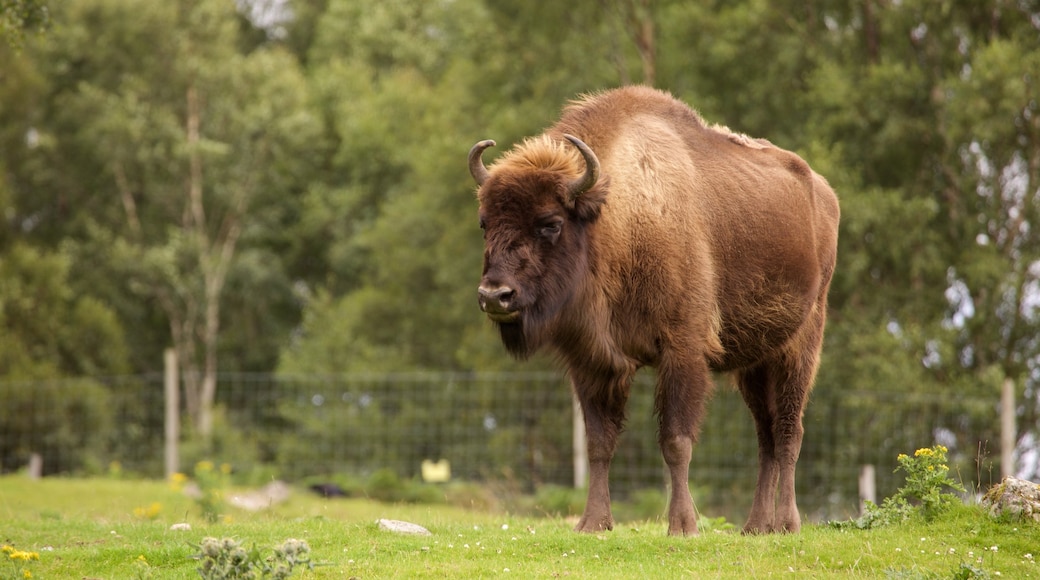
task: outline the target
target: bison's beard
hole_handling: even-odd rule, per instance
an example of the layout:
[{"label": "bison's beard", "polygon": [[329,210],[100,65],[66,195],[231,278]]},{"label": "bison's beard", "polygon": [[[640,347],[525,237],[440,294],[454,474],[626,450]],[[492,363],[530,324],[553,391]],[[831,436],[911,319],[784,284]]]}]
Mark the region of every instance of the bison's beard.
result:
[{"label": "bison's beard", "polygon": [[543,301],[534,306],[530,306],[521,310],[521,315],[515,322],[496,322],[503,344],[508,352],[514,357],[520,360],[526,360],[542,347],[550,339],[558,325],[557,315],[558,308],[546,309]]},{"label": "bison's beard", "polygon": [[528,359],[533,353],[535,349],[531,348],[530,344],[524,331],[524,322],[522,318],[515,322],[501,323],[497,323],[503,344],[508,352],[517,359],[522,360]]}]

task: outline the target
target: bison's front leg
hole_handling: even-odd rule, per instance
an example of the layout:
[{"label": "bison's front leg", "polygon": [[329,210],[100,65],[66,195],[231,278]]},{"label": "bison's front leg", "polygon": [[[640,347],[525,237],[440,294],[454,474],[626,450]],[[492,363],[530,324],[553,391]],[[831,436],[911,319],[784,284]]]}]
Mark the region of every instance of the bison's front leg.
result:
[{"label": "bison's front leg", "polygon": [[660,367],[656,406],[660,422],[659,440],[662,454],[669,470],[671,489],[669,508],[669,534],[688,536],[698,534],[697,517],[688,485],[688,475],[693,445],[712,385],[707,365],[688,361],[670,361],[666,359]]},{"label": "bison's front leg", "polygon": [[573,380],[574,389],[582,408],[586,430],[589,471],[589,486],[587,500],[583,514],[574,531],[590,533],[613,529],[614,522],[611,510],[609,488],[609,472],[618,437],[623,425],[625,406],[628,394],[628,385],[602,384],[592,381]]}]

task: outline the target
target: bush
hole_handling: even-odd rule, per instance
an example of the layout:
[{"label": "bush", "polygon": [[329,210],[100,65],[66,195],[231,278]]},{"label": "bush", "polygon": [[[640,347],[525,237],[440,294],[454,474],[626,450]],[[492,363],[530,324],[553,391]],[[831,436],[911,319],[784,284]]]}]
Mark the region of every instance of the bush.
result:
[{"label": "bush", "polygon": [[44,474],[67,473],[99,468],[108,464],[103,456],[105,452],[105,436],[113,427],[109,391],[98,382],[88,379],[31,382],[0,382],[0,425],[4,426],[0,440],[0,472],[16,471],[28,464],[31,454],[36,453],[42,456]]},{"label": "bush", "polygon": [[895,472],[905,471],[907,480],[894,496],[885,499],[881,506],[868,502],[863,516],[851,522],[838,523],[839,526],[851,525],[861,529],[875,528],[905,521],[918,512],[927,520],[931,520],[946,512],[959,501],[958,497],[943,490],[947,488],[964,492],[964,487],[950,478],[946,454],[948,450],[945,446],[937,445],[930,448],[917,449],[913,457],[901,453],[897,458],[899,465]]}]

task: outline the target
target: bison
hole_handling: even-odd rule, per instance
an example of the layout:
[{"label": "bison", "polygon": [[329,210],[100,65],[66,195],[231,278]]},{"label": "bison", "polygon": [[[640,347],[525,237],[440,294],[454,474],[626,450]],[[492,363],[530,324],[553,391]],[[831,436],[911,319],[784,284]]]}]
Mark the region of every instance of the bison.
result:
[{"label": "bison", "polygon": [[469,169],[478,186],[479,215],[485,246],[478,301],[510,353],[521,360],[545,346],[565,365],[584,417],[590,470],[587,503],[575,530],[586,533],[613,529],[608,476],[634,373],[643,366],[657,367],[655,406],[659,445],[670,475],[669,535],[697,534],[696,514],[687,484],[692,448],[713,387],[712,371],[731,371],[757,426],[759,473],[745,533],[796,532],[801,528],[795,495],[795,470],[803,436],[802,416],[817,371],[825,321],[828,289],[835,263],[839,214],[838,199],[826,181],[796,154],[718,126],[708,126],[696,111],[666,93],[638,85],[586,96],[567,105],[555,126],[516,145],[488,169],[481,155],[494,141],[480,141],[469,152]]}]

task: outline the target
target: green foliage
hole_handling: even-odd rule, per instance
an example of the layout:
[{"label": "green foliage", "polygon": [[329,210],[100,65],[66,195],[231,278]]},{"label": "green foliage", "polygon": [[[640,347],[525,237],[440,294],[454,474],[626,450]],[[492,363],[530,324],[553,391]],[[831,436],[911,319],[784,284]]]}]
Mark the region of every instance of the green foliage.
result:
[{"label": "green foliage", "polygon": [[[107,435],[112,432],[114,417],[111,395],[105,387],[90,378],[73,380],[0,381],[0,423],[3,427],[3,436],[0,440],[0,470],[7,472],[28,466],[31,454],[39,454],[43,460],[43,473],[54,474],[73,466],[77,471],[96,472],[106,463]],[[45,405],[50,411],[44,415],[35,411]]]},{"label": "green foliage", "polygon": [[312,570],[314,566],[310,559],[310,548],[305,540],[289,539],[273,549],[273,555],[266,557],[255,546],[247,550],[240,542],[232,538],[217,539],[212,537],[206,537],[197,548],[200,552],[195,557],[202,562],[198,572],[203,580],[283,580],[291,577],[297,565]]},{"label": "green foliage", "polygon": [[28,31],[42,31],[50,24],[50,14],[46,2],[42,0],[0,0],[0,35],[11,47],[20,48],[24,40],[24,34]]},{"label": "green foliage", "polygon": [[950,478],[947,456],[948,449],[940,444],[929,448],[923,448],[916,450],[913,457],[902,454],[897,458],[899,465],[897,469],[905,472],[906,478],[905,484],[900,489],[896,497],[908,501],[918,501],[921,510],[926,519],[932,519],[948,511],[951,506],[960,501],[957,496],[944,491],[947,488],[964,493],[964,487]]},{"label": "green foliage", "polygon": [[91,296],[77,296],[69,285],[70,258],[65,252],[47,252],[20,242],[7,248],[0,258],[0,323],[4,328],[4,339],[0,344],[0,376],[16,380],[56,378],[62,376],[99,376],[127,372],[127,348],[120,323],[111,309]]},{"label": "green foliage", "polygon": [[941,445],[936,445],[930,448],[917,449],[913,457],[901,453],[897,458],[899,465],[896,470],[905,472],[906,477],[904,485],[900,487],[896,494],[884,500],[880,506],[868,502],[863,516],[851,522],[840,523],[839,527],[850,524],[861,529],[867,529],[902,523],[916,514],[920,514],[926,521],[934,520],[950,510],[955,505],[961,500],[955,495],[944,490],[948,488],[960,492],[966,491],[962,485],[950,478],[947,462],[947,448]]},{"label": "green foliage", "polygon": [[205,520],[211,523],[217,522],[226,514],[227,508],[224,498],[229,481],[230,468],[229,464],[222,464],[218,469],[211,461],[201,461],[196,463],[193,472],[194,478],[193,480],[197,487],[195,494],[195,500]]}]

